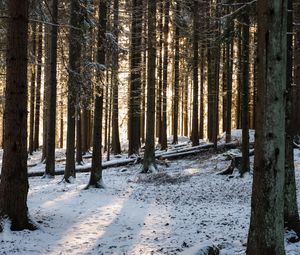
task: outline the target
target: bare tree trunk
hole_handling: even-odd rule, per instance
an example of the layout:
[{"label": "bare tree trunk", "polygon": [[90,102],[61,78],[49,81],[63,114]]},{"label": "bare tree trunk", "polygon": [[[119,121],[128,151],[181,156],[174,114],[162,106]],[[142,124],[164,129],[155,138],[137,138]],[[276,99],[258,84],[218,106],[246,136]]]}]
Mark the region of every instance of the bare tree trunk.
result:
[{"label": "bare tree trunk", "polygon": [[[112,111],[112,87],[110,87],[109,90],[109,101],[108,118],[108,122],[107,145],[107,161],[110,161],[110,157],[111,143],[111,127]],[[113,78],[111,75],[111,83]]]},{"label": "bare tree trunk", "polygon": [[81,134],[82,136],[81,119],[81,114],[79,113],[77,113],[76,128],[76,162],[78,165],[82,165],[83,164],[82,149],[82,139]]},{"label": "bare tree trunk", "polygon": [[35,117],[34,136],[34,150],[37,150],[39,147],[40,119],[40,110],[41,100],[40,102],[41,95],[41,91],[42,71],[42,67],[43,47],[43,25],[39,23],[38,32],[38,42],[37,61],[38,62],[37,69],[37,79],[36,94],[35,99],[36,97],[35,110]]},{"label": "bare tree trunk", "polygon": [[168,76],[168,63],[169,59],[168,54],[168,44],[169,26],[169,22],[170,18],[169,14],[170,8],[170,2],[166,0],[165,4],[164,17],[164,47],[163,68],[163,86],[162,107],[162,115],[161,136],[161,148],[162,150],[166,150],[168,146],[167,145],[167,96]]},{"label": "bare tree trunk", "polygon": [[250,171],[249,150],[249,125],[248,121],[249,111],[248,107],[249,101],[249,28],[250,22],[248,13],[244,13],[242,17],[242,39],[243,37],[242,44],[243,59],[242,86],[242,160],[240,172],[242,176],[246,172]]},{"label": "bare tree trunk", "polygon": [[192,127],[192,133],[191,138],[192,142],[192,146],[196,146],[199,145],[199,139],[198,120],[198,104],[199,80],[198,76],[199,74],[198,70],[199,66],[199,43],[198,45],[199,37],[199,5],[198,0],[194,0],[193,11],[193,106]]},{"label": "bare tree trunk", "polygon": [[[142,143],[145,143],[145,130],[146,112],[146,90],[147,80],[146,82],[147,76],[147,67],[146,69],[147,61],[147,50],[145,46],[147,44],[147,40],[146,36],[143,36],[142,45],[143,43],[143,47],[142,66],[141,64],[142,71],[142,75],[141,94],[141,107],[140,126],[140,136]],[[145,35],[147,31],[147,25],[146,18],[147,20],[147,15],[146,11],[143,11],[143,32]],[[146,4],[147,0],[144,0],[144,4]]]},{"label": "bare tree trunk", "polygon": [[286,72],[286,64],[287,44],[286,40],[287,26],[287,10],[286,1],[270,0],[259,0],[257,9],[258,11],[258,23],[259,27],[258,36],[258,89],[257,114],[254,170],[251,209],[251,216],[247,250],[247,255],[284,255],[284,208],[285,146],[285,116]]},{"label": "bare tree trunk", "polygon": [[[119,135],[119,100],[119,76],[118,78],[119,70],[119,65],[118,52],[115,52],[113,58],[113,68],[112,72],[113,82],[113,100],[112,121],[112,152],[115,154],[120,154],[121,152],[120,140]],[[114,33],[116,40],[117,44],[118,43],[119,33],[119,0],[114,0],[113,13],[114,16],[113,21]]]},{"label": "bare tree trunk", "polygon": [[33,22],[32,27],[32,50],[33,62],[31,66],[31,76],[30,95],[30,110],[29,129],[29,153],[31,156],[34,150],[34,128],[35,104],[35,90],[36,84],[35,86],[36,80],[36,33],[37,27],[36,22]]},{"label": "bare tree trunk", "polygon": [[188,81],[188,77],[186,73],[185,75],[184,83],[183,94],[183,126],[184,136],[188,136],[188,97],[188,88],[189,90]]},{"label": "bare tree trunk", "polygon": [[[178,121],[179,109],[179,79],[180,79],[179,74],[180,54],[179,49],[180,51],[179,47],[180,37],[179,39],[180,34],[180,30],[179,25],[175,23],[175,54],[174,73],[175,71],[174,78],[174,89],[173,110],[173,144],[177,144],[178,142],[178,125],[179,119]],[[180,15],[180,2],[176,0],[176,11],[175,15]]]},{"label": "bare tree trunk", "polygon": [[298,136],[300,135],[300,82],[300,25],[299,27],[300,21],[300,1],[298,0],[294,0],[294,16],[295,30],[294,28],[295,34],[295,41],[294,62],[294,68],[295,82],[295,86],[293,86],[293,92],[294,96],[293,103],[293,109],[294,113],[298,113],[293,115],[293,122],[292,120],[293,126],[294,134]]},{"label": "bare tree trunk", "polygon": [[227,106],[226,107],[226,143],[229,143],[231,140],[231,133],[232,121],[231,123],[232,117],[232,82],[233,62],[233,58],[234,44],[232,39],[231,42],[226,44],[226,61],[227,61],[226,65],[227,65],[226,69],[227,74],[226,75],[226,102]]},{"label": "bare tree trunk", "polygon": [[55,150],[56,112],[57,78],[57,37],[58,29],[57,25],[58,15],[58,0],[52,0],[52,22],[53,24],[51,30],[51,37],[50,46],[51,50],[50,57],[50,67],[49,90],[49,101],[47,117],[48,118],[47,123],[47,147],[46,160],[45,177],[54,177],[55,171]]},{"label": "bare tree trunk", "polygon": [[159,13],[160,15],[158,23],[159,37],[159,44],[158,49],[159,47],[158,67],[158,85],[157,92],[156,111],[156,135],[159,139],[159,143],[161,144],[161,139],[162,119],[162,99],[163,69],[163,0],[158,0],[159,2]]},{"label": "bare tree trunk", "polygon": [[226,132],[227,120],[226,116],[227,116],[227,99],[226,95],[227,89],[227,82],[226,84],[227,76],[227,72],[226,72],[228,60],[226,59],[227,55],[227,44],[229,43],[226,43],[222,48],[222,64],[223,68],[222,69],[222,132]]},{"label": "bare tree trunk", "polygon": [[200,70],[201,76],[200,93],[200,115],[199,134],[199,138],[202,139],[204,138],[204,91],[205,73],[204,67],[205,65],[205,58],[206,58],[205,54],[205,50],[202,46],[201,51],[201,61]]},{"label": "bare tree trunk", "polygon": [[242,48],[242,41],[241,36],[242,25],[240,24],[238,28],[238,38],[237,42],[238,46],[238,60],[237,87],[237,97],[236,108],[237,124],[237,128],[241,130],[242,124],[241,103],[241,99],[242,83],[242,55],[243,57]]},{"label": "bare tree trunk", "polygon": [[156,22],[156,0],[148,0],[148,61],[148,73],[147,78],[148,76],[147,97],[147,126],[145,150],[143,165],[143,172],[145,173],[152,172],[156,170],[155,157],[154,146],[155,148],[155,88],[156,80],[155,82],[156,59],[156,28],[155,30]]},{"label": "bare tree trunk", "polygon": [[285,226],[290,229],[293,229],[298,235],[300,238],[300,225],[298,209],[297,201],[296,184],[295,176],[293,140],[293,131],[292,118],[293,114],[292,110],[292,102],[293,66],[293,11],[293,0],[288,0],[288,10],[289,10],[287,18],[287,59],[287,78],[286,111],[286,116],[285,121],[286,126],[285,145],[285,173],[284,196],[284,216]]},{"label": "bare tree trunk", "polygon": [[[105,82],[104,71],[100,70],[99,77],[99,83],[96,87],[96,91],[94,107],[94,115],[93,138],[93,147],[92,162],[90,179],[87,188],[91,187],[100,188],[104,188],[102,177],[102,126],[103,104],[103,86]],[[106,64],[105,45],[105,38],[107,23],[107,9],[108,9],[106,0],[100,0],[99,5],[99,21],[98,40],[98,44],[97,59],[98,63],[104,65]]]},{"label": "bare tree trunk", "polygon": [[[12,0],[8,2],[8,17],[7,38],[6,65],[7,69],[6,74],[6,85],[5,96],[6,100],[4,114],[5,118],[4,129],[4,149],[0,188],[0,220],[2,221],[4,217],[8,217],[11,222],[11,230],[35,229],[35,227],[30,221],[28,216],[27,197],[28,191],[27,162],[27,87],[27,70],[28,8],[28,1]],[[0,223],[0,232],[2,231],[2,227]]]},{"label": "bare tree trunk", "polygon": [[44,82],[43,103],[43,142],[42,153],[42,157],[41,161],[44,162],[46,159],[47,152],[48,122],[49,104],[50,84],[51,62],[51,26],[49,25],[45,25],[44,27],[45,55],[45,59],[44,78]]},{"label": "bare tree trunk", "polygon": [[131,49],[130,78],[129,100],[128,123],[128,130],[129,146],[128,155],[139,154],[140,144],[140,103],[141,81],[141,58],[142,26],[142,0],[133,0],[133,4],[132,23]]},{"label": "bare tree trunk", "polygon": [[70,177],[75,178],[75,159],[74,155],[75,151],[75,127],[76,119],[80,115],[78,103],[79,103],[79,96],[81,84],[80,70],[81,66],[81,43],[83,38],[81,30],[76,28],[82,27],[83,21],[83,14],[82,9],[80,4],[80,0],[75,0],[71,2],[70,31],[69,54],[69,68],[68,91],[68,104],[67,127],[67,134],[66,157],[66,162],[64,176],[64,181],[70,183]]}]

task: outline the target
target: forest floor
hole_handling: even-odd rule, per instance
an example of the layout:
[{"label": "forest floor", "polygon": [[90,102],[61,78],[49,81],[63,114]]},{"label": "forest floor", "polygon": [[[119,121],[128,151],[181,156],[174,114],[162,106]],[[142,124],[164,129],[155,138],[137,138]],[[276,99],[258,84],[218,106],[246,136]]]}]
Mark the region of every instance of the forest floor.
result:
[{"label": "forest floor", "polygon": [[[228,176],[216,175],[227,167],[230,163],[224,154],[215,154],[210,152],[202,155],[171,161],[159,166],[159,173],[148,175],[140,174],[141,165],[135,165],[124,167],[110,168],[104,171],[104,182],[107,188],[99,190],[94,189],[84,190],[89,178],[89,173],[80,173],[73,184],[60,183],[61,177],[53,179],[29,178],[30,188],[28,199],[28,205],[31,217],[40,228],[33,232],[27,231],[11,232],[6,222],[4,232],[0,234],[0,254],[20,254],[24,255],[45,254],[76,254],[80,255],[95,254],[126,254],[130,255],[141,254],[184,254],[188,255],[199,254],[201,247],[214,245],[219,248],[221,255],[235,255],[245,254],[246,245],[250,216],[250,204],[252,175],[248,174],[243,179],[236,175]],[[288,239],[293,233],[286,232],[286,255],[300,255],[300,243],[289,243]],[[300,190],[300,150],[296,149],[295,154],[295,161],[298,190]],[[300,196],[298,191],[298,202],[300,206]],[[38,152],[34,157],[38,158]]]}]

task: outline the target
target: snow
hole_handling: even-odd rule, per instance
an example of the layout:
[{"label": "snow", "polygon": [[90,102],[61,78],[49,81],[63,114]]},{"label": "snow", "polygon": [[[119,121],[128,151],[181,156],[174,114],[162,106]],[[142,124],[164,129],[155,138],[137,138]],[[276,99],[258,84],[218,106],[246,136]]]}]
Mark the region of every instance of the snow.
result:
[{"label": "snow", "polygon": [[[158,165],[159,172],[147,175],[141,173],[141,165],[132,165],[108,169],[103,172],[105,189],[92,189],[84,190],[89,180],[89,173],[79,173],[73,184],[60,183],[61,177],[53,179],[29,178],[30,188],[28,199],[28,205],[31,217],[40,228],[35,231],[10,232],[9,227],[9,222],[5,222],[5,230],[0,235],[0,254],[6,255],[15,254],[25,255],[38,254],[52,255],[61,254],[84,254],[88,255],[109,254],[128,254],[132,255],[145,254],[180,254],[189,255],[198,254],[209,246],[219,247],[221,255],[241,255],[245,253],[250,217],[250,203],[252,179],[252,175],[248,174],[244,178],[216,175],[229,165],[231,161],[226,161],[226,155],[209,153],[180,160],[169,161],[167,165]],[[300,243],[291,244],[286,241],[286,255],[299,255]],[[298,190],[300,189],[300,150],[295,150],[295,161]],[[293,233],[288,232],[286,237],[290,237]],[[298,204],[300,196],[298,191]],[[232,153],[238,153],[235,149]],[[33,157],[39,158],[38,154]]]},{"label": "snow", "polygon": [[[236,141],[240,143],[242,143],[242,129],[235,129],[231,131],[231,139],[232,141]],[[255,139],[255,130],[251,129],[249,129],[249,141],[250,143],[254,143]],[[224,142],[225,142],[226,134],[227,133],[223,133],[221,136],[221,141]]]}]

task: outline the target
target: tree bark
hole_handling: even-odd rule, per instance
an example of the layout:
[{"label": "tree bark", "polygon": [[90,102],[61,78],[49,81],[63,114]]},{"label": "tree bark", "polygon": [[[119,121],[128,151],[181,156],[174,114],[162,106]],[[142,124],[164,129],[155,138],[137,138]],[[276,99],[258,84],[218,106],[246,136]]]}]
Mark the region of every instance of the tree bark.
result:
[{"label": "tree bark", "polygon": [[284,182],[285,172],[284,168],[285,148],[285,110],[286,76],[286,53],[287,44],[286,40],[287,26],[287,8],[286,1],[270,0],[258,0],[258,7],[258,83],[257,112],[256,135],[254,169],[251,210],[251,216],[247,250],[247,255],[281,255],[285,254],[284,247]]},{"label": "tree bark", "polygon": [[168,75],[168,63],[169,59],[168,54],[168,45],[169,27],[170,13],[169,15],[170,9],[170,2],[166,0],[164,8],[164,27],[163,31],[164,37],[164,47],[163,68],[163,74],[162,95],[162,113],[161,134],[161,148],[162,150],[166,150],[168,146],[167,145],[167,97]]},{"label": "tree bark", "polygon": [[242,64],[242,59],[243,55],[242,50],[242,38],[241,40],[242,34],[242,25],[240,24],[238,28],[238,37],[237,41],[238,47],[238,61],[237,80],[237,92],[236,111],[236,118],[237,116],[236,125],[237,129],[241,129],[242,127],[242,121],[241,106],[241,102],[242,80],[242,71],[243,69]]},{"label": "tree bark", "polygon": [[128,123],[128,129],[129,147],[128,152],[129,156],[134,154],[138,155],[140,147],[140,103],[141,81],[141,58],[142,26],[142,0],[133,0],[133,4],[132,6],[133,10],[132,17],[132,24],[131,31],[132,29],[131,44],[130,79],[129,100]]},{"label": "tree bark", "polygon": [[81,118],[81,114],[79,113],[77,113],[76,128],[76,162],[78,165],[82,165],[83,164],[82,149],[82,131],[81,122],[82,124]]},{"label": "tree bark", "polygon": [[56,121],[56,108],[57,86],[57,40],[58,28],[57,24],[58,18],[58,0],[52,0],[52,26],[51,30],[50,51],[50,63],[49,92],[49,96],[47,116],[47,135],[46,144],[47,142],[46,151],[46,160],[45,177],[54,177],[55,169],[55,153]]},{"label": "tree bark", "polygon": [[[119,72],[119,63],[118,52],[115,52],[113,56],[113,67],[112,71],[113,81],[113,100],[112,121],[112,152],[115,154],[120,154],[121,150],[119,134],[119,94],[118,96],[119,90],[119,80],[118,76]],[[118,43],[119,35],[119,0],[114,0],[113,11],[114,18],[113,19],[114,34],[116,39],[117,44]]]},{"label": "tree bark", "polygon": [[37,69],[37,79],[36,92],[35,101],[36,99],[35,108],[35,116],[34,137],[34,150],[37,150],[39,147],[39,143],[40,123],[40,111],[41,99],[40,101],[41,96],[41,92],[42,72],[42,67],[43,61],[42,63],[43,51],[43,25],[39,23],[38,32],[38,41],[37,62],[38,62]]},{"label": "tree bark", "polygon": [[294,135],[300,136],[300,81],[300,24],[300,2],[299,0],[295,0],[294,3],[294,16],[295,30],[294,28],[295,36],[295,40],[294,61],[294,67],[295,85],[293,89],[294,98],[293,101],[293,112],[295,113],[293,116],[293,122],[292,120]]},{"label": "tree bark", "polygon": [[[93,145],[92,162],[90,178],[87,188],[91,187],[100,188],[104,188],[102,177],[102,127],[103,105],[103,83],[105,82],[104,71],[100,69],[99,76],[99,83],[96,87],[96,91],[94,107],[94,115],[93,138]],[[102,65],[106,65],[105,44],[105,38],[107,23],[107,0],[100,0],[99,5],[99,25],[98,36],[97,59],[98,63]]]},{"label": "tree bark", "polygon": [[193,106],[192,127],[192,133],[191,138],[192,142],[192,146],[196,146],[199,145],[199,140],[198,119],[198,104],[199,80],[199,76],[198,78],[199,72],[198,73],[199,63],[199,30],[198,32],[199,26],[199,4],[198,0],[194,0],[193,11]]},{"label": "tree bark", "polygon": [[[179,109],[179,81],[180,77],[179,76],[180,52],[179,53],[180,32],[179,23],[178,25],[175,21],[175,49],[174,74],[174,89],[173,110],[173,144],[177,144],[178,142],[178,125],[179,119],[178,121]],[[180,15],[180,3],[178,0],[176,3],[176,10],[175,15],[178,16]]]},{"label": "tree bark", "polygon": [[159,44],[158,49],[159,47],[158,67],[158,85],[157,92],[156,111],[156,135],[159,139],[159,143],[161,144],[161,138],[162,118],[162,99],[163,69],[163,0],[159,0],[159,13],[160,15],[158,23],[159,39]]},{"label": "tree bark", "polygon": [[[6,74],[5,107],[4,114],[5,118],[4,127],[4,149],[0,188],[0,220],[7,216],[11,221],[11,230],[35,229],[35,227],[30,221],[28,217],[27,197],[28,191],[27,160],[27,95],[28,91],[27,78],[27,66],[28,14],[28,1],[12,0],[8,2],[8,15],[6,65],[7,69]],[[2,227],[0,223],[0,231],[2,231]]]},{"label": "tree bark", "polygon": [[249,150],[249,120],[248,122],[249,112],[248,106],[249,102],[249,27],[250,23],[249,16],[246,12],[248,9],[247,7],[242,17],[242,45],[243,61],[242,84],[242,153],[241,176],[246,172],[250,171]]},{"label": "tree bark", "polygon": [[201,58],[200,71],[201,75],[200,94],[200,115],[199,134],[199,138],[202,139],[204,138],[204,92],[205,74],[205,61],[206,57],[205,54],[205,50],[203,46],[201,49]]},{"label": "tree bark", "polygon": [[284,216],[285,226],[289,228],[294,230],[300,238],[300,226],[298,208],[297,202],[296,183],[295,177],[294,156],[294,151],[293,147],[294,143],[293,134],[292,115],[293,116],[292,102],[293,66],[293,11],[292,13],[293,7],[292,0],[288,0],[288,10],[289,10],[287,18],[287,80],[286,87],[287,85],[286,106],[286,115],[285,122],[286,126],[285,141],[285,172],[284,195]]},{"label": "tree bark", "polygon": [[66,159],[64,179],[66,182],[70,182],[69,177],[75,177],[75,125],[77,116],[80,114],[79,107],[79,96],[81,84],[80,70],[81,66],[81,43],[83,38],[82,33],[81,27],[83,23],[83,14],[80,3],[80,0],[75,0],[71,2],[70,31],[69,54],[69,64],[68,95],[67,131]]},{"label": "tree bark", "polygon": [[37,27],[36,22],[32,22],[32,51],[33,61],[31,65],[31,75],[30,94],[30,110],[29,129],[29,153],[31,156],[34,150],[34,128],[35,104],[36,76],[36,33]]},{"label": "tree bark", "polygon": [[147,43],[148,53],[148,62],[147,85],[147,109],[146,138],[145,151],[143,165],[143,172],[145,173],[152,172],[156,170],[155,157],[155,99],[155,88],[156,80],[155,82],[156,60],[156,7],[156,0],[148,0],[148,39]]}]

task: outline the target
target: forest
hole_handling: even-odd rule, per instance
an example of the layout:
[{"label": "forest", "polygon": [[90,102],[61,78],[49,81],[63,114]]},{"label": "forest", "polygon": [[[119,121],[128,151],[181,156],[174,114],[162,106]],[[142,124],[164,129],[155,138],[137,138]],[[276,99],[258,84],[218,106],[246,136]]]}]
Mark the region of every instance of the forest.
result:
[{"label": "forest", "polygon": [[92,254],[241,255],[300,255],[300,223],[298,207],[300,202],[300,0],[41,0],[0,0],[0,255],[59,254]]}]

